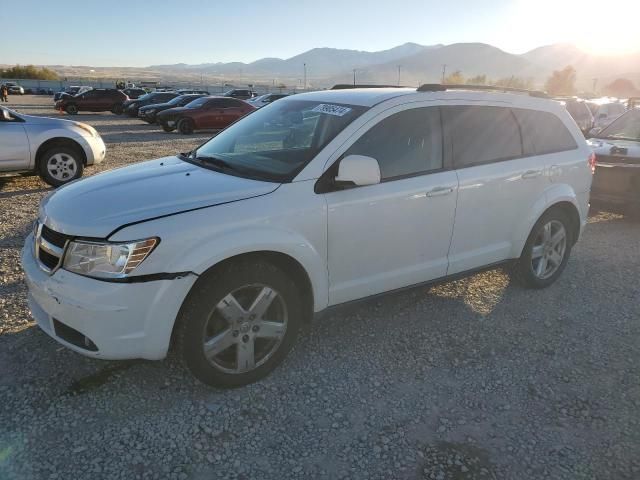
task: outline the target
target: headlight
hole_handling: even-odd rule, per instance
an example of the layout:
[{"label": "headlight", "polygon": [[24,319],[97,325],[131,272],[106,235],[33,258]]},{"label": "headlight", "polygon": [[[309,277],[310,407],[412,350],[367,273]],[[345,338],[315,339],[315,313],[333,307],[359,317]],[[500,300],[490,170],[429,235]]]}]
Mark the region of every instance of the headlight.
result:
[{"label": "headlight", "polygon": [[70,241],[65,254],[63,268],[69,271],[83,275],[100,278],[124,278],[139,265],[151,252],[159,242],[158,237],[129,243],[101,243],[78,241]]},{"label": "headlight", "polygon": [[86,124],[80,123],[75,123],[75,126],[85,131],[91,135],[92,137],[97,138],[98,136],[98,132],[91,126]]}]

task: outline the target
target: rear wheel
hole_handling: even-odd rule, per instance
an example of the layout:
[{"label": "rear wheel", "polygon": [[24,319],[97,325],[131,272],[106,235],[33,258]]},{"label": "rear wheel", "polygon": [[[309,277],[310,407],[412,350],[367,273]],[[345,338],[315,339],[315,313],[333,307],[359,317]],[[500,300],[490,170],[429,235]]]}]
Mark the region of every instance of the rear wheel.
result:
[{"label": "rear wheel", "polygon": [[541,217],[533,228],[528,238],[517,266],[517,272],[520,280],[524,286],[532,288],[544,288],[555,282],[565,268],[568,261],[573,243],[571,224],[568,217],[562,210],[556,209],[548,212]]},{"label": "rear wheel", "polygon": [[181,310],[178,321],[177,339],[180,353],[190,371],[201,381],[212,386],[227,387],[239,386],[254,382],[266,376],[284,359],[296,339],[303,315],[300,292],[295,283],[282,271],[270,263],[259,261],[246,261],[229,265],[218,271],[201,278],[187,298]]},{"label": "rear wheel", "polygon": [[77,114],[78,113],[78,109],[77,105],[73,104],[67,104],[65,108],[66,113],[73,115]]},{"label": "rear wheel", "polygon": [[41,177],[45,182],[54,187],[58,187],[78,178],[82,177],[83,169],[83,160],[81,154],[77,149],[70,147],[64,147],[53,147],[42,154],[39,160],[39,172]]},{"label": "rear wheel", "polygon": [[192,120],[188,118],[183,118],[178,121],[177,126],[178,131],[183,134],[192,134],[194,130],[194,124]]},{"label": "rear wheel", "polygon": [[115,114],[119,115],[123,113],[123,108],[122,104],[117,103],[112,106],[111,111],[114,115]]}]

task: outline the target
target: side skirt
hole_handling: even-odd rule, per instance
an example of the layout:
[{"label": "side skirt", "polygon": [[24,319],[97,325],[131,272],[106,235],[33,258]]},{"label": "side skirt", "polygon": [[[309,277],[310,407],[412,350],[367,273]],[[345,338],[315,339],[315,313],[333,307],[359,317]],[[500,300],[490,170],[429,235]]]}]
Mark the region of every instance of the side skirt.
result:
[{"label": "side skirt", "polygon": [[468,277],[475,274],[496,269],[500,267],[512,266],[518,259],[509,259],[473,269],[415,284],[385,292],[346,302],[330,306],[321,311],[314,313],[313,321],[321,320],[336,313],[341,312],[354,310],[385,297],[390,297],[429,286],[433,286]]}]

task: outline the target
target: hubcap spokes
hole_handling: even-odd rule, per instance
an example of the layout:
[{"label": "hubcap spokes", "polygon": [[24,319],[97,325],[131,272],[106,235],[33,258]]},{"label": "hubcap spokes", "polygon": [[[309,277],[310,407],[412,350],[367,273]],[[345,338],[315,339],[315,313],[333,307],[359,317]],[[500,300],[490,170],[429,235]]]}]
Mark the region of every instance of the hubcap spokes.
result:
[{"label": "hubcap spokes", "polygon": [[277,350],[285,334],[287,325],[287,309],[282,297],[273,289],[264,285],[247,285],[228,294],[217,304],[206,325],[203,348],[205,356],[214,366],[227,373],[241,373],[250,371],[266,362]]},{"label": "hubcap spokes", "polygon": [[532,249],[531,262],[532,271],[536,277],[542,280],[549,278],[560,268],[565,255],[567,243],[567,237],[565,228],[563,224],[556,220],[552,220],[544,225],[537,236]]},{"label": "hubcap spokes", "polygon": [[57,180],[63,181],[73,177],[75,175],[77,168],[75,160],[69,155],[62,153],[57,153],[50,157],[47,163],[47,169],[50,175]]}]

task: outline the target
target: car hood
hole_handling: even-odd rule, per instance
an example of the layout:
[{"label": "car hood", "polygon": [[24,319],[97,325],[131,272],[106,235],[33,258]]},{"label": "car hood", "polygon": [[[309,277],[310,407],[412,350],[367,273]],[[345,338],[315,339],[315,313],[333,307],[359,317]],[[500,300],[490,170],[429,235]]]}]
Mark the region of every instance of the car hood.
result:
[{"label": "car hood", "polygon": [[159,115],[166,118],[167,117],[184,113],[197,111],[198,109],[194,108],[180,107],[172,107],[174,108],[170,108],[163,111],[158,114]]},{"label": "car hood", "polygon": [[171,108],[171,105],[167,103],[156,103],[154,104],[150,104],[140,108],[140,110],[144,110],[146,111],[152,109],[164,108],[163,109]]},{"label": "car hood", "polygon": [[589,145],[597,156],[612,156],[610,155],[636,158],[640,158],[640,141],[605,139],[592,138],[587,141]]},{"label": "car hood", "polygon": [[41,202],[39,220],[56,231],[70,235],[99,238],[106,238],[115,230],[124,225],[200,208],[204,208],[267,194],[277,189],[280,184],[230,176],[191,164],[174,156],[140,163],[72,182],[52,193]]},{"label": "car hood", "polygon": [[80,122],[69,120],[56,118],[25,115],[19,112],[18,113],[21,118],[25,120],[27,125],[46,125],[52,127],[62,127],[77,126]]}]

